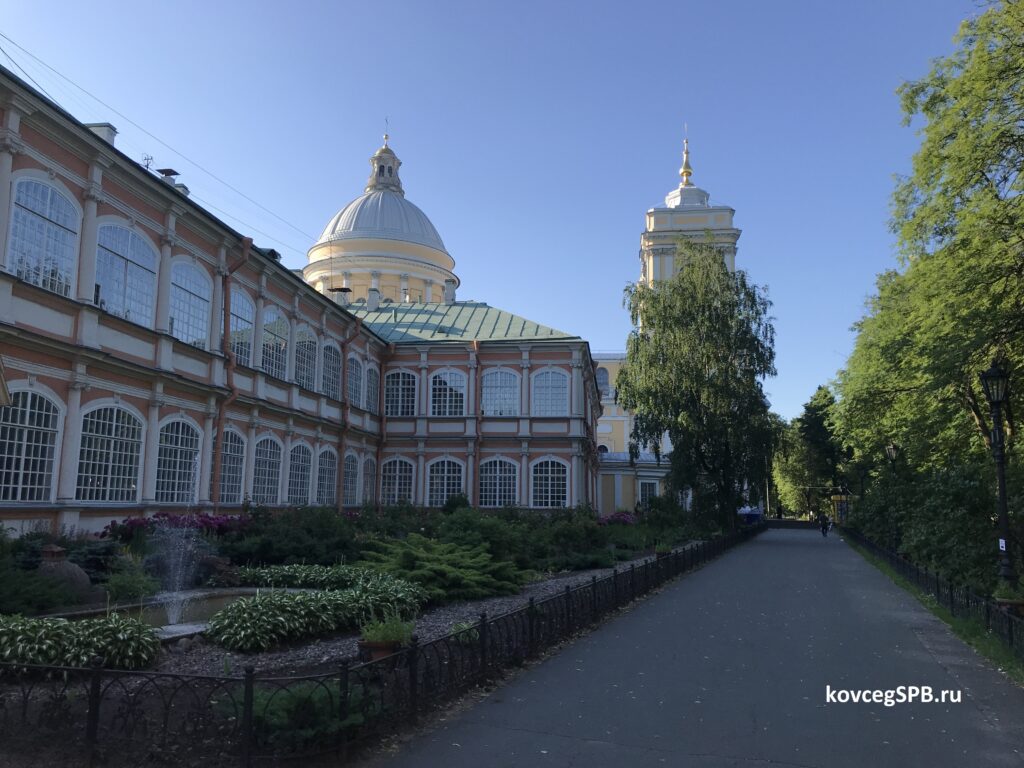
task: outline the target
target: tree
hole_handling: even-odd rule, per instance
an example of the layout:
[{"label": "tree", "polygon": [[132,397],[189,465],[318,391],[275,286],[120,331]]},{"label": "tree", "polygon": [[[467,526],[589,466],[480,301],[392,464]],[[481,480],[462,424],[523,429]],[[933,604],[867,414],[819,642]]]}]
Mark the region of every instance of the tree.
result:
[{"label": "tree", "polygon": [[759,287],[750,284],[744,271],[730,272],[714,244],[681,240],[677,252],[678,273],[669,281],[628,286],[625,296],[634,329],[627,342],[626,361],[615,380],[620,404],[635,414],[630,450],[635,458],[642,446],[651,445],[656,453],[662,436],[667,432],[672,444],[672,475],[679,484],[711,492],[718,522],[732,528],[745,484],[762,486],[775,433],[760,381],[774,373],[774,330],[768,314],[771,304]]}]

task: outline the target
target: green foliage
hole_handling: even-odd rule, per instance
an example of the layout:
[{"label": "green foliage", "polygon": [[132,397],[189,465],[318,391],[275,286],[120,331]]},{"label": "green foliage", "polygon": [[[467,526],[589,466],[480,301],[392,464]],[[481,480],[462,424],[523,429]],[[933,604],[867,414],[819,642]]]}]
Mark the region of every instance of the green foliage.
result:
[{"label": "green foliage", "polygon": [[450,633],[460,645],[471,646],[479,642],[479,631],[477,622],[466,621],[453,624],[450,629]]},{"label": "green foliage", "polygon": [[121,568],[111,575],[106,582],[106,587],[110,600],[114,602],[122,602],[136,600],[155,594],[160,588],[160,583],[154,578],[146,574],[139,563],[132,559],[125,559]]},{"label": "green foliage", "polygon": [[57,536],[47,531],[34,531],[25,534],[9,543],[9,551],[18,567],[24,570],[33,570],[38,567],[42,559],[42,547],[49,544],[54,544],[65,549],[67,560],[82,567],[94,584],[103,583],[116,568],[119,555],[119,546],[116,542],[84,536]]},{"label": "green foliage", "polygon": [[414,622],[404,620],[399,616],[391,614],[380,620],[372,620],[363,624],[360,628],[362,639],[367,642],[376,643],[397,643],[401,645],[408,645],[411,641],[414,629]]},{"label": "green foliage", "polygon": [[[374,507],[365,507],[356,519],[355,524],[365,537],[400,538],[410,533],[418,533],[425,536],[434,536],[435,528],[441,518],[436,510],[416,507],[409,502],[380,508]],[[451,497],[460,505],[465,498],[464,496]]]},{"label": "green foliage", "polygon": [[352,519],[329,507],[300,507],[277,512],[255,510],[248,524],[224,535],[218,544],[220,552],[234,563],[264,565],[307,563],[328,565],[356,559],[360,550],[355,524]]},{"label": "green foliage", "polygon": [[677,247],[678,272],[672,279],[648,285],[641,283],[628,287],[626,297],[634,329],[627,342],[627,360],[616,378],[619,404],[635,414],[630,453],[638,454],[640,446],[653,445],[656,451],[666,431],[673,442],[673,476],[680,485],[710,487],[718,521],[732,528],[745,484],[761,487],[774,436],[761,380],[774,373],[774,331],[769,313],[770,303],[760,288],[749,283],[744,271],[729,272],[720,251],[714,244],[681,240]]},{"label": "green foliage", "polygon": [[437,537],[442,541],[464,547],[477,547],[483,544],[495,560],[505,560],[514,562],[518,568],[525,570],[534,566],[531,557],[531,530],[523,520],[511,516],[504,518],[486,511],[463,507],[445,516],[437,528]]},{"label": "green foliage", "polygon": [[[290,684],[286,687],[256,685],[253,697],[253,731],[261,748],[267,751],[288,754],[299,754],[333,741],[339,733],[362,725],[368,715],[372,717],[380,708],[375,698],[366,694],[365,686],[357,682],[352,683],[348,691],[347,716],[343,718],[338,688],[325,682],[305,681]],[[241,689],[232,697],[227,697],[218,707],[226,717],[237,716],[242,694]]]},{"label": "green foliage", "polygon": [[457,600],[473,600],[499,595],[515,594],[519,591],[521,575],[512,563],[494,560],[483,545],[467,547],[436,541],[417,534],[410,534],[406,539],[374,543],[374,549],[365,553],[366,564],[374,569],[406,579],[420,585],[426,592],[431,602],[437,604]]},{"label": "green foliage", "polygon": [[107,617],[74,621],[63,619],[39,619],[0,616],[0,661],[27,664],[67,666],[86,666],[98,657],[104,666],[128,669],[147,667],[155,657],[159,647],[155,629],[137,620],[116,614]]},{"label": "green foliage", "polygon": [[23,570],[15,566],[13,559],[9,557],[0,557],[0,614],[27,614],[43,612],[54,608],[71,604],[73,600],[69,592],[59,581],[32,571]]},{"label": "green foliage", "polygon": [[238,568],[234,573],[237,584],[243,586],[285,588],[304,588],[324,590],[333,590],[346,589],[356,585],[370,573],[366,569],[354,566],[338,565],[329,566],[293,564],[257,567],[245,566]]}]

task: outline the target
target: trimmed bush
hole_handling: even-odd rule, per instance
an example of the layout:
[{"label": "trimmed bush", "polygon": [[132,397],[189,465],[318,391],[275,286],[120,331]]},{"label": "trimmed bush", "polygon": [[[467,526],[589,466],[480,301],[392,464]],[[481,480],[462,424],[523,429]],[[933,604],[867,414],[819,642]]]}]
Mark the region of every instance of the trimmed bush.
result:
[{"label": "trimmed bush", "polygon": [[0,617],[0,661],[13,663],[84,667],[99,657],[104,666],[128,669],[135,669],[148,666],[155,657],[159,647],[155,629],[136,620],[115,613],[107,617],[77,621],[49,618]]}]

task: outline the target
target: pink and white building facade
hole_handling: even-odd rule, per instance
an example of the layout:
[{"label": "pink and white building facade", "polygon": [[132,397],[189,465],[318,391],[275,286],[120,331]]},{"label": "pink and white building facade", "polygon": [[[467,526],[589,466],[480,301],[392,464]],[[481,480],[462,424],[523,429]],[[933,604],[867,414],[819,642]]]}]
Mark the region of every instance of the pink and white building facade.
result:
[{"label": "pink and white building facade", "polygon": [[427,217],[403,196],[396,156],[386,145],[373,156],[367,189],[333,218],[302,272],[284,267],[273,250],[261,249],[194,202],[172,175],[157,176],[115,149],[112,125],[83,125],[9,72],[0,68],[0,360],[7,401],[0,401],[0,525],[19,531],[41,526],[96,532],[112,519],[168,511],[236,512],[247,501],[273,508],[306,503],[356,509],[364,504],[407,502],[436,508],[456,493],[466,493],[475,506],[552,508],[594,502],[598,458],[593,434],[602,408],[587,341],[480,303],[456,301],[454,263]]}]

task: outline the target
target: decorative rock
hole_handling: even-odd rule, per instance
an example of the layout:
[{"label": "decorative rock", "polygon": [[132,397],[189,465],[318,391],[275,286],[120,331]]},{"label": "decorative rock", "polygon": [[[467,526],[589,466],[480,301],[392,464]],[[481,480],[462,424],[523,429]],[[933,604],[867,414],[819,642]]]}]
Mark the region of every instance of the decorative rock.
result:
[{"label": "decorative rock", "polygon": [[60,582],[68,591],[72,599],[68,602],[78,602],[87,599],[92,591],[91,582],[86,572],[79,566],[66,560],[65,549],[53,544],[47,544],[41,548],[42,560],[37,570],[38,574],[47,576]]}]

